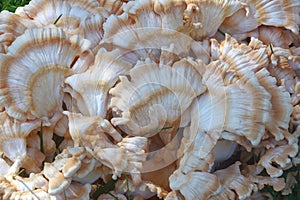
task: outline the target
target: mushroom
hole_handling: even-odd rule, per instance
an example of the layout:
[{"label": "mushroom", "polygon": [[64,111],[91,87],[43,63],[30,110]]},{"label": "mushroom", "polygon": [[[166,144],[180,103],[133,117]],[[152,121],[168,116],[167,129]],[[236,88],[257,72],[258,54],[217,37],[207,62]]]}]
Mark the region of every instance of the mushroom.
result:
[{"label": "mushroom", "polygon": [[17,14],[9,12],[5,10],[0,13],[0,52],[3,53],[7,53],[7,49],[16,38],[24,33],[27,29],[33,28],[36,26],[29,20],[25,19]]},{"label": "mushroom", "polygon": [[200,0],[196,1],[191,0],[186,0],[187,6],[183,13],[183,26],[178,29],[180,31],[189,35],[196,40],[202,40],[208,37],[214,36],[219,27],[225,19],[227,17],[231,16],[239,10],[245,8],[245,3],[235,0],[231,1],[225,0],[216,0],[204,1]]},{"label": "mushroom", "polygon": [[62,28],[67,34],[73,35],[80,34],[82,26],[82,22],[85,22],[85,18],[93,15],[97,15],[106,16],[108,15],[107,11],[103,8],[99,6],[98,0],[90,0],[86,1],[78,0],[74,1],[66,0],[68,1],[60,0],[56,1],[56,0],[47,1],[39,0],[34,0],[24,7],[24,11],[27,16],[39,27],[52,27],[54,26]]},{"label": "mushroom", "polygon": [[[0,66],[0,104],[4,106],[8,114],[13,117],[21,120],[41,118],[44,122],[44,125],[50,125],[52,120],[56,122],[57,116],[62,114],[62,101],[63,97],[62,84],[65,78],[71,75],[76,67],[76,61],[82,52],[88,50],[90,42],[86,40],[81,39],[76,36],[69,38],[65,35],[62,29],[33,29],[27,30],[24,34],[17,38],[9,48],[7,55],[0,55],[1,59]],[[45,100],[40,97],[50,97]]]},{"label": "mushroom", "polygon": [[[128,57],[131,62],[135,64],[137,60],[143,60],[153,53],[153,57],[158,58],[157,53],[158,55],[162,47],[169,47],[171,43],[175,45],[173,52],[177,55],[188,55],[191,44],[194,40],[186,35],[177,31],[176,31],[182,24],[182,13],[185,8],[185,1],[163,1],[141,0],[129,2],[123,6],[124,13],[118,16],[112,15],[108,17],[106,22],[103,25],[104,35],[100,45],[110,50],[117,48]],[[126,35],[127,39],[123,41],[123,35]],[[153,38],[153,35],[160,35],[160,37]]]},{"label": "mushroom", "polygon": [[22,166],[29,170],[34,171],[39,171],[37,168],[40,166],[35,165],[36,163],[29,165],[32,159],[28,156],[26,146],[26,137],[35,129],[40,126],[40,120],[31,121],[25,122],[20,122],[15,119],[9,117],[6,111],[0,113],[0,151],[3,152],[4,156],[8,158],[11,162],[15,163],[11,166],[10,173],[17,173]]},{"label": "mushroom", "polygon": [[123,7],[124,4],[126,4],[126,1],[122,1],[118,0],[117,1],[113,0],[98,0],[99,3],[101,7],[105,8],[109,13],[111,15],[113,14],[118,15],[122,13],[123,11],[122,7]]},{"label": "mushroom", "polygon": [[260,2],[253,0],[246,0],[242,2],[246,4],[246,9],[241,9],[229,17],[225,19],[220,28],[223,32],[230,33],[243,33],[251,31],[255,29],[261,25],[266,25],[280,27],[284,27],[290,30],[297,35],[299,29],[295,19],[297,19],[297,11],[300,4],[297,0],[290,0],[286,2],[279,0],[270,1],[268,0],[264,0]]},{"label": "mushroom", "polygon": [[[201,82],[201,76],[193,66],[192,64],[187,61],[178,61],[178,68],[175,62],[172,69],[170,66],[159,66],[149,60],[148,61],[138,63],[130,72],[130,82],[126,76],[120,76],[121,82],[109,91],[113,95],[110,107],[121,117],[115,117],[111,119],[112,124],[120,126],[120,125],[131,135],[136,135],[150,137],[158,132],[154,130],[161,130],[163,127],[174,126],[176,121],[180,118],[181,114],[185,111],[195,97],[204,92],[205,88]],[[194,81],[186,79],[185,76],[191,76]],[[183,70],[180,66],[186,66]],[[147,73],[147,77],[142,75]]]},{"label": "mushroom", "polygon": [[[262,198],[261,191],[267,184],[283,194],[288,194],[295,183],[295,176],[290,172],[286,180],[282,174],[299,164],[300,84],[299,80],[300,58],[299,16],[300,4],[297,0],[263,0],[259,2],[252,0],[187,0],[183,1],[157,0],[114,1],[110,0],[32,0],[29,4],[13,13],[5,11],[0,13],[0,152],[0,195],[4,199],[89,199],[98,183],[114,179],[115,187],[110,193],[121,199],[131,198],[137,200],[153,198],[174,199],[240,199]],[[98,199],[113,198],[104,193]],[[37,134],[42,125],[42,138]]]},{"label": "mushroom", "polygon": [[[96,117],[86,117],[79,114],[71,113],[66,113],[69,118],[69,122],[70,132],[77,145],[82,144],[86,148],[88,152],[92,155],[102,164],[108,167],[113,170],[113,178],[115,179],[120,176],[122,172],[126,172],[130,173],[136,183],[140,181],[140,175],[139,171],[141,171],[142,163],[145,159],[145,150],[147,142],[147,138],[143,137],[122,138],[120,134],[116,131],[108,121],[95,116]],[[110,137],[115,141],[113,143]],[[115,144],[115,142],[119,142]]]},{"label": "mushroom", "polygon": [[44,168],[43,173],[45,177],[49,180],[48,191],[49,194],[52,195],[56,195],[61,193],[68,188],[71,183],[71,181],[70,179],[66,179],[62,173],[55,167],[50,163],[44,163]]},{"label": "mushroom", "polygon": [[[298,151],[298,145],[296,144],[287,144],[285,145],[280,146],[267,150],[266,152],[260,159],[258,164],[265,168],[268,174],[272,177],[278,177],[282,175],[283,171],[283,169],[287,167],[291,163],[291,159],[288,157],[295,157]],[[275,163],[279,166],[277,167],[273,166],[274,162]],[[259,166],[258,169],[260,168]]]},{"label": "mushroom", "polygon": [[127,75],[130,69],[131,65],[120,58],[120,53],[117,49],[111,52],[107,52],[105,49],[101,48],[96,55],[94,65],[89,67],[89,69],[83,73],[79,74],[75,74],[69,77],[65,81],[66,85],[65,91],[69,91],[72,97],[76,99],[77,106],[82,114],[86,116],[98,116],[104,118],[106,117],[108,100],[108,91],[114,86],[118,79],[119,75]]}]

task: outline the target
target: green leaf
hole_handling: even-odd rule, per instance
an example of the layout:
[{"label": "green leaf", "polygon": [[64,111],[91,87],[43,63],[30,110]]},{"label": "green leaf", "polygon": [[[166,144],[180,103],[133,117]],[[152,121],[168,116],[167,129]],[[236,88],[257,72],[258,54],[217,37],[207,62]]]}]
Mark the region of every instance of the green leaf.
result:
[{"label": "green leaf", "polygon": [[57,22],[59,21],[63,14],[60,14],[56,20],[55,20],[53,24],[56,25]]},{"label": "green leaf", "polygon": [[167,126],[169,127],[164,127],[160,129],[157,129],[147,132],[146,133],[141,136],[143,136],[151,134],[151,135],[155,133],[157,133],[163,130],[166,130],[172,128],[172,126]]},{"label": "green leaf", "polygon": [[128,177],[126,173],[125,176],[126,180],[127,194],[127,199],[130,199],[131,192],[129,186]]},{"label": "green leaf", "polygon": [[117,181],[112,179],[105,184],[97,187],[97,190],[94,192],[93,197],[94,200],[97,200],[100,195],[103,194],[107,194],[111,191],[114,190],[115,186],[115,182]]},{"label": "green leaf", "polygon": [[42,122],[41,122],[39,134],[40,142],[40,149],[42,153],[44,153],[43,140],[43,127]]}]

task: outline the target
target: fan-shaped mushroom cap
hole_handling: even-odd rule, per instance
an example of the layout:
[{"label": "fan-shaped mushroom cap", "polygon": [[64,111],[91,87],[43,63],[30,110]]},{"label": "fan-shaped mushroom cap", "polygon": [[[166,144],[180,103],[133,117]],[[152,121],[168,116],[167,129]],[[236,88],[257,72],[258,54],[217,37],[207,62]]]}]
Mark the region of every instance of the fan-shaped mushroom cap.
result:
[{"label": "fan-shaped mushroom cap", "polygon": [[107,137],[104,133],[107,133],[109,135],[116,141],[118,142],[122,140],[122,137],[107,120],[96,116],[88,117],[82,116],[81,114],[75,113],[71,113],[66,111],[64,112],[67,116],[68,114],[69,122],[69,127],[71,136],[74,141],[77,147],[77,145],[83,141],[88,143],[84,143],[87,144],[94,146],[98,142],[102,143],[97,145],[99,145],[103,147],[109,147],[113,146],[112,143]]},{"label": "fan-shaped mushroom cap", "polygon": [[184,132],[184,136],[182,139],[181,145],[177,153],[180,158],[179,166],[178,170],[182,171],[180,173],[186,174],[190,172],[197,171],[207,171],[207,172],[211,170],[214,162],[213,153],[213,149],[221,135],[221,131],[205,131],[198,128],[197,120],[192,120],[191,127],[185,128]]},{"label": "fan-shaped mushroom cap", "polygon": [[65,78],[73,73],[71,68],[76,68],[76,61],[81,54],[89,48],[89,41],[76,37],[68,38],[61,29],[32,29],[25,32],[22,36],[18,37],[8,49],[7,55],[1,55],[0,68],[0,104],[6,107],[6,113],[15,118],[24,120],[29,119],[42,118],[45,122],[44,126],[56,115],[62,113],[62,100],[63,96],[62,85]]},{"label": "fan-shaped mushroom cap", "polygon": [[7,162],[7,161],[2,158],[2,155],[0,158],[0,177],[3,177],[9,172],[10,166]]},{"label": "fan-shaped mushroom cap", "polygon": [[186,0],[187,6],[183,14],[184,26],[178,29],[178,30],[189,35],[196,40],[201,40],[214,35],[217,31],[219,27],[225,19],[225,18],[231,16],[246,5],[240,1],[236,0],[210,0],[206,1],[202,0]]},{"label": "fan-shaped mushroom cap", "polygon": [[257,76],[259,75],[259,70],[268,63],[264,48],[252,49],[253,42],[248,46],[238,43],[227,35],[224,42],[219,46],[219,58],[215,57],[216,60],[211,62],[207,67],[203,76],[203,81],[207,87],[207,92],[200,96],[198,102],[199,111],[207,114],[200,114],[199,126],[206,130],[215,128],[222,129],[235,134],[246,137],[253,145],[257,145],[260,141],[265,131],[265,125],[270,122],[271,95],[269,91],[264,88]]},{"label": "fan-shaped mushroom cap", "polygon": [[[291,160],[290,157],[294,157],[297,155],[298,149],[298,145],[296,144],[285,144],[287,145],[276,146],[278,147],[268,149],[264,155],[260,159],[258,164],[265,168],[268,174],[272,177],[278,177],[282,175],[283,171],[284,168],[291,164]],[[276,167],[271,164],[275,163],[279,166],[277,167]]]},{"label": "fan-shaped mushroom cap", "polygon": [[182,173],[179,171],[175,171],[170,177],[170,186],[172,190],[178,190],[185,198],[186,199],[207,199],[207,197],[218,192],[221,189],[220,186],[217,176],[207,172],[190,172],[186,174]]},{"label": "fan-shaped mushroom cap", "polygon": [[[203,79],[206,83],[208,89],[208,93],[202,95],[197,99],[198,104],[197,107],[199,111],[198,115],[199,117],[199,128],[207,131],[216,129],[220,131],[225,130],[234,133],[238,135],[242,135],[249,139],[252,143],[257,145],[265,131],[265,123],[269,121],[269,111],[270,105],[267,104],[270,97],[268,93],[264,92],[259,99],[254,96],[250,100],[251,94],[248,93],[252,90],[256,91],[258,96],[260,92],[256,86],[251,85],[247,79],[241,79],[237,84],[232,84],[224,85],[222,77],[226,76],[223,71],[212,62],[207,68],[203,77]],[[236,122],[239,120],[242,124]],[[256,111],[256,109],[260,110],[262,111]],[[244,119],[241,122],[240,119]],[[258,123],[255,126],[254,123]],[[260,104],[263,106],[258,106]]]},{"label": "fan-shaped mushroom cap", "polygon": [[[39,168],[39,161],[32,163],[27,151],[26,144],[26,137],[35,129],[40,126],[40,120],[37,120],[29,122],[20,122],[15,119],[9,117],[5,111],[0,113],[0,151],[4,153],[5,157],[7,157],[10,161],[14,162],[13,166],[8,170],[12,173],[17,173],[21,167],[25,167],[24,168],[35,172],[39,171],[38,166]],[[31,164],[27,163],[31,161]]]},{"label": "fan-shaped mushroom cap", "polygon": [[[141,60],[153,51],[154,52],[158,50],[159,52],[162,47],[168,47],[172,44],[176,45],[173,51],[176,55],[188,55],[191,43],[193,42],[193,39],[186,35],[175,30],[180,26],[182,26],[182,13],[185,7],[185,3],[182,1],[163,1],[141,0],[129,2],[124,6],[124,13],[118,16],[111,15],[103,25],[104,31],[104,36],[101,45],[110,50],[113,48],[118,48],[126,53],[135,52],[137,59],[133,59],[135,64],[136,60]],[[126,36],[126,40],[122,39],[125,34]],[[158,37],[153,37],[153,35],[160,36]]]},{"label": "fan-shaped mushroom cap", "polygon": [[276,0],[271,1],[267,0],[258,1],[254,0],[243,0],[247,5],[246,9],[241,9],[226,19],[224,21],[220,28],[223,31],[227,33],[243,33],[248,32],[255,29],[262,24],[265,25],[280,27],[284,27],[290,30],[296,34],[298,34],[299,28],[296,19],[299,20],[297,10],[300,5],[300,2],[296,0],[290,0],[286,1]]},{"label": "fan-shaped mushroom cap", "polygon": [[126,1],[122,1],[108,0],[96,0],[99,2],[100,6],[105,8],[109,13],[111,15],[113,14],[118,15],[122,13],[123,13],[123,8],[122,10],[123,5],[127,2]]},{"label": "fan-shaped mushroom cap", "polygon": [[99,14],[95,14],[97,15],[92,15],[84,18],[80,23],[81,23],[80,26],[79,35],[86,39],[87,39],[92,42],[91,44],[91,48],[94,49],[98,46],[104,35],[103,24],[106,20],[106,19],[103,15]]},{"label": "fan-shaped mushroom cap", "polygon": [[113,180],[120,176],[123,171],[130,174],[132,178],[134,183],[137,184],[141,182],[140,173],[142,169],[142,164],[146,159],[146,155],[145,151],[147,143],[147,139],[143,137],[133,137],[131,138],[125,138],[120,142],[118,143],[116,147],[112,148],[100,148],[96,146],[94,150],[93,155],[102,163],[110,168],[114,170],[113,173]]},{"label": "fan-shaped mushroom cap", "polygon": [[16,38],[17,37],[24,33],[26,29],[32,28],[35,26],[34,23],[30,22],[30,20],[25,19],[14,13],[9,12],[5,10],[3,10],[0,14],[0,53],[6,53],[7,49]]},{"label": "fan-shaped mushroom cap", "polygon": [[130,69],[131,65],[120,58],[120,53],[117,49],[111,52],[107,52],[105,49],[101,48],[98,52],[96,56],[94,65],[89,68],[86,72],[80,74],[76,74],[68,77],[65,82],[72,88],[66,88],[66,91],[69,91],[71,93],[72,97],[76,99],[77,106],[82,114],[88,116],[97,116],[105,118],[107,110],[108,96],[108,92],[113,86],[117,82],[119,75],[127,75]]},{"label": "fan-shaped mushroom cap", "polygon": [[221,186],[221,190],[216,193],[218,194],[213,194],[211,198],[208,199],[221,199],[219,200],[226,199],[233,199],[237,197],[240,199],[245,199],[251,195],[251,193],[257,191],[257,186],[250,180],[241,174],[239,167],[240,163],[241,162],[236,162],[236,163],[230,166],[225,169],[216,171],[214,174],[218,179]]},{"label": "fan-shaped mushroom cap", "polygon": [[262,41],[263,43],[267,45],[272,44],[274,47],[289,48],[289,46],[292,42],[292,41],[289,35],[292,33],[282,28],[270,26],[261,26],[259,27],[258,28],[258,39]]},{"label": "fan-shaped mushroom cap", "polygon": [[74,182],[72,182],[64,191],[59,194],[51,195],[51,199],[69,199],[84,200],[89,199],[89,195],[91,191],[91,185],[89,184],[82,184]]},{"label": "fan-shaped mushroom cap", "polygon": [[56,27],[60,27],[67,33],[72,35],[79,34],[81,28],[82,28],[81,24],[85,18],[90,16],[100,14],[107,17],[107,11],[99,6],[98,0],[89,0],[85,1],[81,0],[34,0],[24,7],[24,11],[33,21],[38,27],[53,26],[54,22]]},{"label": "fan-shaped mushroom cap", "polygon": [[271,95],[271,102],[272,108],[270,114],[271,118],[270,120],[266,125],[266,129],[274,136],[276,140],[280,140],[284,138],[284,132],[287,132],[288,130],[290,118],[292,111],[291,99],[289,94],[285,89],[285,87],[281,86],[277,87],[276,83],[276,79],[270,76],[269,72],[265,69],[263,69],[256,73],[256,75],[258,78],[260,83]]},{"label": "fan-shaped mushroom cap", "polygon": [[[159,130],[165,126],[169,126],[173,124],[187,108],[195,97],[202,93],[205,89],[201,82],[201,77],[192,65],[183,61],[182,63],[178,63],[178,67],[172,68],[168,66],[157,66],[157,64],[149,62],[144,63],[140,62],[130,71],[130,82],[126,76],[120,76],[121,82],[109,91],[114,96],[111,100],[111,107],[122,117],[115,117],[111,120],[114,125],[125,125],[129,135],[138,135],[142,136],[144,134],[148,137],[156,133],[155,130]],[[187,66],[181,71],[180,65]],[[185,77],[185,76],[193,75],[190,77]],[[151,132],[153,134],[146,134]]]},{"label": "fan-shaped mushroom cap", "polygon": [[59,172],[59,170],[50,163],[45,163],[43,173],[45,176],[49,181],[48,191],[50,195],[55,195],[60,193],[64,191],[70,185],[71,181],[71,180],[65,178],[63,174],[64,173]]}]

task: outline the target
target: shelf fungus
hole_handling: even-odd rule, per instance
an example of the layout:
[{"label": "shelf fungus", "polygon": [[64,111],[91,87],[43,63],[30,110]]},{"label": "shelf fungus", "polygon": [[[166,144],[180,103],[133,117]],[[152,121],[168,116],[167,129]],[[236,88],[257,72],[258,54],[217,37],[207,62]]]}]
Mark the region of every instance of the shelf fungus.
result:
[{"label": "shelf fungus", "polygon": [[7,49],[16,38],[24,33],[27,29],[34,28],[35,24],[28,19],[25,19],[17,14],[8,12],[8,11],[3,10],[0,14],[0,53],[6,53]]},{"label": "shelf fungus", "polygon": [[62,87],[65,77],[72,75],[76,67],[76,62],[79,58],[81,54],[89,48],[89,41],[75,36],[70,38],[65,35],[62,29],[30,29],[16,39],[8,49],[7,54],[0,54],[0,103],[4,106],[7,113],[13,117],[22,120],[32,120],[38,118],[44,119],[45,124],[51,125],[51,118],[55,119],[57,115],[61,115],[62,111],[63,94]]},{"label": "shelf fungus", "polygon": [[8,115],[5,111],[0,113],[0,151],[3,155],[2,162],[2,166],[6,168],[7,174],[14,175],[22,168],[26,169],[33,172],[38,172],[39,168],[38,161],[36,162],[34,157],[29,156],[26,145],[26,138],[32,131],[40,126],[40,120],[30,121],[32,122],[26,122],[22,123],[8,116]]},{"label": "shelf fungus", "polygon": [[[201,74],[194,68],[192,64],[185,60],[179,61],[173,64],[173,67],[165,65],[158,65],[150,60],[146,60],[145,62],[139,62],[130,72],[130,82],[126,76],[120,76],[120,83],[110,90],[110,94],[113,94],[110,107],[121,116],[112,118],[111,122],[115,125],[123,125],[130,135],[136,135],[149,137],[156,133],[152,130],[159,130],[165,127],[174,126],[182,114],[189,106],[192,103],[193,99],[204,92],[206,88],[201,82]],[[182,66],[187,67],[181,71]],[[187,78],[193,78],[190,80]]]},{"label": "shelf fungus", "polygon": [[100,7],[98,2],[95,0],[86,0],[88,1],[78,0],[74,1],[68,0],[67,1],[61,0],[55,1],[57,0],[46,1],[36,0],[32,0],[29,4],[24,7],[24,12],[28,18],[32,20],[36,25],[38,27],[51,27],[56,26],[61,28],[67,33],[72,35],[79,34],[83,27],[81,23],[85,22],[85,18],[95,15],[102,15],[103,17],[107,16],[108,12],[104,8]]},{"label": "shelf fungus", "polygon": [[81,113],[87,116],[97,116],[105,118],[108,108],[108,93],[110,89],[114,86],[118,79],[119,75],[127,75],[131,68],[131,64],[121,59],[121,55],[119,51],[115,50],[111,52],[107,52],[105,49],[101,48],[96,55],[94,65],[84,72],[80,74],[75,74],[69,77],[65,80],[66,86],[65,91],[70,93],[72,97],[76,99],[76,105]]},{"label": "shelf fungus", "polygon": [[254,199],[268,194],[270,186],[282,199],[297,189],[299,173],[295,172],[300,162],[299,144],[300,128],[300,0],[294,0],[137,0],[33,0],[14,12],[4,11],[0,12],[0,199],[151,199],[181,200],[204,199]]}]

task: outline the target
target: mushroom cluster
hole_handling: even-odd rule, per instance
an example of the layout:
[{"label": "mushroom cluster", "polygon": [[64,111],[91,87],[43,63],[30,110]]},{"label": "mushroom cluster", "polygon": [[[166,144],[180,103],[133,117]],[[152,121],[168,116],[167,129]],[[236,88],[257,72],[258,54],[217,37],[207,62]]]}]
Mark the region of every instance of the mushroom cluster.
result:
[{"label": "mushroom cluster", "polygon": [[0,193],[1,199],[154,199],[178,200],[207,199],[252,199],[267,185],[284,195],[290,194],[295,182],[295,174],[289,173],[286,179],[283,175],[285,171],[299,164],[298,141],[300,134],[300,0],[114,0],[32,0],[28,5],[18,8],[15,13],[4,11],[0,13]]}]

